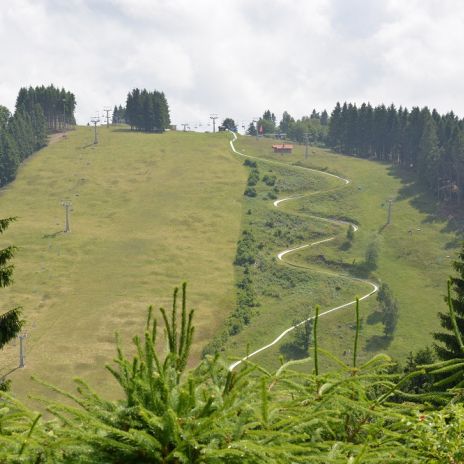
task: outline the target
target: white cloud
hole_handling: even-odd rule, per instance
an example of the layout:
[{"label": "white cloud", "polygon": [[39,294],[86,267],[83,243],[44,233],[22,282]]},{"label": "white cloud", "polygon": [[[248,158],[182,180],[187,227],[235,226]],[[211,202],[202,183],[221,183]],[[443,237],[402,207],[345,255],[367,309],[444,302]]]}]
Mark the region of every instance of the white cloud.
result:
[{"label": "white cloud", "polygon": [[285,110],[298,117],[311,111],[313,107],[331,109],[337,100],[371,101],[407,105],[429,105],[443,111],[453,109],[462,116],[464,107],[460,92],[464,69],[458,48],[464,41],[464,4],[458,0],[422,0],[374,2],[367,0],[269,0],[265,2],[238,0],[69,0],[16,0],[0,11],[0,40],[2,44],[2,66],[0,70],[0,103],[12,108],[19,86],[54,83],[73,91],[78,101],[77,115],[80,123],[86,123],[89,117],[105,106],[123,103],[127,92],[135,86],[165,91],[171,106],[173,122],[206,122],[210,112],[247,121],[269,108],[279,115]]}]

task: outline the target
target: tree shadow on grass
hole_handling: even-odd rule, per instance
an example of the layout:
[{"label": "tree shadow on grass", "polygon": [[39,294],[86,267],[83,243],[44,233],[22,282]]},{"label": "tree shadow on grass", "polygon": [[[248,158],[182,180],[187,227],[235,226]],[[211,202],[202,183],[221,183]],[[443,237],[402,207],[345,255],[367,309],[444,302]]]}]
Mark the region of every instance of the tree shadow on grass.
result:
[{"label": "tree shadow on grass", "polygon": [[400,180],[402,184],[397,196],[396,200],[409,200],[409,203],[417,210],[427,215],[422,222],[424,224],[441,223],[445,222],[445,226],[440,231],[445,232],[464,234],[464,213],[463,208],[458,206],[455,202],[439,202],[430,190],[424,185],[417,181],[417,178],[415,173],[403,167],[395,166],[389,166],[389,175],[390,175]]},{"label": "tree shadow on grass", "polygon": [[55,238],[59,235],[64,233],[63,229],[58,231],[54,232],[55,233],[45,234],[41,237],[45,239],[50,238]]},{"label": "tree shadow on grass", "polygon": [[378,323],[382,322],[382,313],[378,311],[375,311],[370,314],[369,315],[366,320],[369,325],[374,325]]},{"label": "tree shadow on grass", "polygon": [[370,337],[366,344],[366,348],[365,346],[366,351],[372,352],[384,350],[389,346],[392,340],[392,338],[387,336],[373,335],[375,336]]},{"label": "tree shadow on grass", "polygon": [[282,344],[279,350],[285,359],[286,360],[295,360],[302,359],[308,356],[308,353],[303,350],[297,346],[292,342],[289,342]]}]

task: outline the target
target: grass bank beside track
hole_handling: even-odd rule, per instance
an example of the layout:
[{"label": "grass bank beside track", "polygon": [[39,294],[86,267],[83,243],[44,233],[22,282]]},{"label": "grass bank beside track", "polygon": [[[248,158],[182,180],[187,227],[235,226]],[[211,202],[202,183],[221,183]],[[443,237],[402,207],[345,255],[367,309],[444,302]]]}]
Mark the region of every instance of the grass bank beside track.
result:
[{"label": "grass bank beside track", "polygon": [[[323,309],[349,300],[363,291],[353,282],[349,284],[315,271],[320,270],[366,277],[362,272],[365,250],[370,243],[375,242],[379,250],[378,266],[371,276],[389,284],[400,305],[399,321],[393,340],[383,337],[383,327],[375,315],[376,304],[375,299],[363,302],[361,306],[363,321],[361,357],[368,357],[377,351],[384,351],[399,359],[403,359],[411,352],[432,343],[431,332],[438,328],[437,311],[444,310],[443,299],[447,277],[451,272],[451,261],[455,257],[458,243],[455,232],[450,229],[448,221],[434,214],[434,200],[426,195],[419,187],[399,176],[387,165],[332,153],[326,150],[311,147],[309,159],[304,160],[304,147],[297,146],[292,155],[272,154],[271,140],[240,137],[235,146],[241,152],[274,162],[295,164],[329,172],[351,179],[352,183],[342,188],[335,188],[332,180],[316,173],[284,173],[281,167],[258,161],[259,174],[276,174],[280,197],[305,193],[301,199],[286,202],[276,211],[269,196],[270,188],[260,181],[256,187],[257,197],[245,199],[243,228],[252,230],[262,247],[253,277],[260,304],[251,322],[237,335],[229,338],[226,348],[227,354],[242,356],[268,343],[291,324],[303,312],[317,304]],[[342,356],[350,356],[349,349],[353,335],[353,311],[348,308],[321,319],[319,332],[322,346]],[[285,260],[298,266],[311,267],[309,271],[300,271],[297,284],[285,290],[279,277],[294,271],[272,259],[278,251],[311,241],[315,237],[327,237],[336,233],[338,237],[332,241],[290,254]],[[353,222],[360,226],[350,247],[346,247],[346,228],[322,222],[311,216],[336,218]],[[277,365],[279,354],[286,352],[285,340],[278,346],[258,355],[258,360],[269,365]],[[393,200],[391,224],[385,227],[389,199]],[[302,176],[306,179],[294,185],[292,178]],[[308,195],[312,190],[325,192]]]}]

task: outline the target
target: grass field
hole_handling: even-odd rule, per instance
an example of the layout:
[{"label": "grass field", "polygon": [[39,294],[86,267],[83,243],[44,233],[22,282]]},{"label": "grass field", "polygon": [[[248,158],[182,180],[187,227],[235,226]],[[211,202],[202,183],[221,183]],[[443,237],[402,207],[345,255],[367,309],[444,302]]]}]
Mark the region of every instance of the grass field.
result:
[{"label": "grass field", "polygon": [[[285,202],[277,210],[272,204],[268,188],[262,181],[256,185],[257,197],[245,199],[243,228],[251,230],[263,246],[260,250],[256,268],[253,272],[254,286],[261,304],[251,322],[239,334],[229,338],[226,348],[228,355],[244,355],[269,342],[301,315],[305,314],[317,304],[324,310],[368,292],[366,285],[328,276],[317,271],[328,271],[359,276],[367,246],[374,241],[379,249],[378,268],[369,276],[379,282],[388,283],[400,305],[399,321],[393,340],[383,336],[383,327],[375,315],[376,304],[375,297],[361,304],[363,322],[361,358],[366,358],[378,351],[383,351],[402,361],[410,352],[431,344],[431,333],[439,327],[437,311],[446,311],[443,300],[448,275],[452,272],[451,264],[459,244],[451,221],[437,217],[435,201],[408,179],[406,173],[399,174],[388,165],[335,154],[323,149],[311,148],[309,159],[304,160],[304,147],[297,146],[292,155],[272,154],[271,140],[240,137],[235,146],[246,154],[291,165],[298,164],[347,177],[353,181],[345,187],[342,182],[314,173],[304,173],[285,168],[263,162],[257,162],[260,173],[276,174],[279,198],[298,193],[311,194],[294,201]],[[319,332],[322,346],[349,360],[353,337],[354,309],[348,308],[321,319]],[[311,270],[298,270],[277,262],[274,258],[278,251],[336,234],[334,241],[288,255],[287,260],[297,265],[309,266]],[[346,226],[339,227],[314,219],[311,215],[344,219],[360,225],[351,247],[345,247]],[[259,355],[256,359],[268,365],[277,365],[279,354],[285,353],[287,339],[279,346]],[[393,200],[391,225],[385,226],[389,199]],[[290,280],[289,275],[293,276],[294,284],[284,287]],[[292,185],[291,178],[301,179]]]},{"label": "grass field", "polygon": [[[69,387],[72,377],[82,376],[100,389],[112,390],[110,378],[102,366],[115,356],[114,333],[118,330],[129,347],[129,337],[142,331],[147,305],[169,305],[173,288],[184,280],[189,283],[189,305],[197,309],[196,325],[197,329],[193,354],[197,358],[203,344],[219,329],[235,302],[233,258],[240,229],[243,187],[247,174],[240,161],[230,155],[226,134],[166,133],[162,135],[134,133],[121,129],[99,129],[100,143],[94,147],[91,128],[82,127],[67,134],[67,138],[42,150],[21,167],[17,179],[0,193],[0,217],[17,216],[17,220],[2,238],[2,245],[13,243],[20,248],[15,259],[15,284],[1,292],[2,307],[23,306],[28,337],[26,368],[12,372],[14,391],[23,397],[37,389],[30,379],[31,373],[60,386]],[[18,345],[10,345],[0,355],[0,368],[3,373],[18,365]],[[71,233],[63,234],[64,210],[59,201],[64,199],[72,200]]]},{"label": "grass field", "polygon": [[[442,298],[458,245],[453,221],[438,218],[433,199],[423,194],[407,177],[380,163],[338,155],[313,147],[306,161],[301,146],[291,155],[272,155],[272,141],[241,137],[235,146],[249,155],[289,165],[285,166],[258,161],[259,180],[254,198],[243,195],[249,170],[243,166],[243,159],[230,153],[227,134],[168,133],[161,135],[133,133],[122,128],[100,129],[100,144],[93,146],[91,128],[79,128],[64,139],[39,152],[22,167],[16,181],[0,192],[0,217],[17,216],[18,220],[4,236],[2,246],[12,242],[18,246],[14,286],[1,292],[3,307],[23,306],[28,336],[26,368],[12,372],[15,391],[21,396],[43,390],[29,380],[32,373],[60,386],[69,387],[74,376],[82,377],[114,394],[113,385],[102,366],[114,356],[114,333],[119,330],[128,347],[128,338],[142,329],[148,305],[169,305],[172,288],[185,280],[189,282],[189,303],[197,309],[194,356],[196,360],[204,344],[220,331],[236,303],[236,284],[244,281],[243,269],[232,266],[241,230],[253,231],[258,258],[250,273],[259,305],[253,308],[252,322],[227,341],[225,348],[229,357],[240,356],[265,344],[297,320],[307,316],[318,303],[323,311],[371,290],[366,284],[347,279],[341,275],[359,275],[367,244],[376,242],[380,251],[378,267],[370,277],[389,284],[400,305],[400,319],[393,340],[382,337],[382,327],[375,315],[375,297],[361,305],[363,322],[361,359],[383,350],[402,360],[408,353],[431,343],[431,332],[438,328],[437,311],[445,309]],[[349,308],[320,319],[321,345],[349,360],[353,336],[354,311]],[[278,251],[335,235],[336,240],[286,256],[287,260],[298,266],[311,267],[305,271],[276,261]],[[346,228],[319,220],[311,216],[331,217],[352,221],[360,226],[351,247],[345,247]],[[258,356],[257,360],[275,367],[280,354],[288,355],[288,338],[278,346]],[[2,373],[17,366],[18,346],[12,344],[0,356],[0,368]],[[294,170],[293,163],[351,178],[351,185],[321,174]],[[64,212],[60,200],[72,200],[71,233],[63,234]],[[274,198],[302,194],[303,198],[273,207]],[[393,198],[392,223],[385,228],[388,200]],[[275,178],[272,186],[263,182],[263,176]]]}]

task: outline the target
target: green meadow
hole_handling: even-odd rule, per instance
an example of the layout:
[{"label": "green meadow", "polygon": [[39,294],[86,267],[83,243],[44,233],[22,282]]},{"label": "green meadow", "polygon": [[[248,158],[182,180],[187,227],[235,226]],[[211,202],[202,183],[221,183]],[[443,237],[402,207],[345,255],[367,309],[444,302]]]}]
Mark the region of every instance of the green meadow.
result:
[{"label": "green meadow", "polygon": [[[93,145],[93,127],[79,127],[61,140],[38,152],[21,167],[16,180],[0,192],[0,217],[15,216],[19,218],[2,238],[3,244],[14,243],[19,249],[15,259],[14,286],[1,291],[2,307],[23,306],[27,349],[26,367],[12,372],[14,391],[21,396],[41,390],[29,378],[34,375],[62,387],[69,387],[74,376],[84,377],[99,389],[111,390],[110,376],[105,372],[104,365],[113,359],[115,352],[114,335],[117,331],[128,348],[130,337],[143,330],[148,304],[157,307],[170,304],[173,287],[184,281],[188,281],[189,305],[196,309],[196,333],[193,355],[197,360],[203,344],[216,333],[235,303],[233,258],[240,229],[243,187],[246,180],[246,171],[239,160],[230,155],[227,136],[221,135],[169,132],[161,135],[130,132],[123,128],[99,128],[99,145]],[[2,374],[18,366],[18,343],[9,345],[0,355],[0,366]],[[64,234],[64,211],[61,200],[71,200],[71,233]]]},{"label": "green meadow", "polygon": [[[239,334],[228,338],[225,351],[232,357],[242,356],[268,343],[303,315],[314,314],[315,305],[320,305],[321,312],[370,292],[370,287],[364,283],[345,278],[350,276],[368,278],[379,283],[388,283],[400,305],[399,319],[393,338],[383,337],[383,326],[379,321],[375,296],[361,302],[362,332],[362,358],[368,358],[379,350],[403,361],[409,353],[433,343],[431,333],[439,328],[437,312],[446,310],[443,300],[447,278],[452,272],[451,265],[459,245],[455,232],[456,225],[453,218],[437,214],[436,202],[411,181],[407,172],[399,173],[386,164],[336,154],[327,150],[311,147],[308,158],[304,159],[304,147],[296,146],[292,155],[271,153],[272,140],[242,137],[234,144],[239,151],[271,162],[257,161],[257,167],[261,175],[276,175],[277,197],[304,194],[302,198],[282,203],[276,208],[273,204],[276,193],[262,182],[256,185],[257,197],[246,199],[241,227],[252,230],[259,244],[258,261],[253,272],[254,284],[260,303],[251,322]],[[349,360],[354,332],[354,307],[349,307],[321,318],[319,329],[321,346]],[[276,346],[257,356],[256,360],[276,366],[280,355],[286,357],[291,334]],[[346,242],[347,225],[338,226],[318,219],[314,216],[350,221],[360,226],[350,246]],[[287,264],[275,260],[277,252],[334,236],[334,240],[284,256]],[[367,247],[374,242],[379,252],[377,268],[366,274],[363,264]],[[316,173],[300,171],[295,164],[343,176],[351,180],[350,184]],[[386,226],[389,200],[393,200],[391,222]]]},{"label": "green meadow", "polygon": [[[257,259],[250,272],[258,305],[253,308],[251,322],[226,341],[225,352],[232,360],[265,345],[296,321],[314,313],[315,304],[323,311],[370,292],[368,284],[349,278],[355,276],[388,283],[401,308],[395,336],[387,340],[376,312],[375,296],[361,303],[361,359],[381,350],[403,360],[410,352],[431,344],[431,333],[438,328],[437,311],[444,310],[443,295],[458,245],[453,219],[438,216],[435,202],[402,173],[380,163],[335,154],[327,150],[311,147],[308,159],[304,159],[304,147],[296,146],[292,155],[274,155],[271,150],[272,140],[240,137],[234,146],[245,153],[256,157],[259,174],[255,197],[243,196],[250,169],[243,166],[244,159],[230,152],[229,135],[170,132],[161,135],[130,132],[123,127],[99,128],[99,144],[94,146],[91,127],[80,127],[36,154],[21,167],[17,179],[0,193],[0,217],[15,216],[19,218],[1,239],[20,247],[15,258],[15,284],[1,293],[2,307],[22,306],[24,310],[27,351],[26,368],[14,370],[18,363],[18,344],[11,344],[1,353],[0,366],[2,373],[10,370],[15,392],[23,397],[44,390],[30,379],[32,374],[58,386],[69,388],[73,377],[82,377],[98,388],[113,392],[113,383],[103,367],[115,354],[114,334],[118,331],[126,347],[131,336],[142,331],[148,305],[169,306],[173,287],[187,280],[190,306],[196,309],[193,361],[197,360],[204,345],[223,329],[226,319],[235,309],[237,284],[244,280],[243,270],[233,264],[242,230],[252,231],[257,245]],[[321,318],[319,329],[321,346],[349,360],[354,332],[354,310],[351,306]],[[290,337],[255,358],[268,366],[277,366],[280,356],[288,357]],[[374,242],[379,250],[378,267],[367,275],[362,267],[367,246]],[[346,244],[347,227],[320,220],[316,216],[354,222],[360,227],[350,246]],[[280,251],[334,236],[334,240],[287,255],[283,264],[275,257]],[[63,199],[72,201],[71,232],[65,235]],[[350,184],[317,172],[304,171],[294,166],[304,166],[350,178]],[[273,206],[274,199],[301,194],[301,198]],[[389,199],[392,203],[392,224],[386,225]],[[274,179],[272,186],[263,181],[264,175]]]}]

